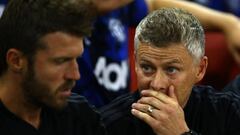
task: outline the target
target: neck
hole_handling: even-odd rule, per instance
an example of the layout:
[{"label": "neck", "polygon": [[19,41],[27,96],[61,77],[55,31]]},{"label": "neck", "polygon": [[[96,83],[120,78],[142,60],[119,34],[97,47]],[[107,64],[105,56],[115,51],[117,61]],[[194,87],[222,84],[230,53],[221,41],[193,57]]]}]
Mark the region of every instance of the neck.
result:
[{"label": "neck", "polygon": [[41,119],[41,108],[28,103],[25,101],[16,100],[13,102],[14,101],[9,102],[9,101],[6,102],[2,101],[3,103],[9,110],[10,111],[17,116],[34,127],[37,128],[39,128]]},{"label": "neck", "polygon": [[[1,79],[0,84],[0,99],[4,105],[8,110],[19,118],[23,120],[31,125],[36,128],[39,128],[41,119],[41,107],[34,105],[28,102],[24,96],[21,89],[16,81],[14,82],[14,86],[13,84],[6,81],[3,82]],[[19,87],[16,87],[17,86]]]}]

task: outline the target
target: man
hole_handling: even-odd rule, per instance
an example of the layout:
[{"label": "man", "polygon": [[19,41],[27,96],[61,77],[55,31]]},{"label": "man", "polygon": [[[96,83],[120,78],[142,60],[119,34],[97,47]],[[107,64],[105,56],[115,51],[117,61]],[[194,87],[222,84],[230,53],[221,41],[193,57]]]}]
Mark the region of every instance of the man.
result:
[{"label": "man", "polygon": [[91,3],[86,0],[11,0],[5,10],[0,20],[0,74],[0,135],[16,135],[20,134],[29,135],[100,135],[105,134],[105,130],[100,122],[99,116],[88,104],[83,98],[73,96],[72,98],[68,99],[71,94],[71,90],[75,83],[80,77],[76,59],[83,54],[83,37],[87,35],[91,30],[91,23],[95,14],[95,10]]},{"label": "man", "polygon": [[81,65],[80,70],[82,77],[76,84],[73,91],[82,94],[88,99],[90,103],[95,105],[96,107],[100,107],[108,103],[119,95],[129,92],[129,83],[130,81],[128,47],[129,49],[129,38],[128,31],[129,27],[136,27],[140,20],[150,12],[151,12],[162,7],[177,7],[185,9],[197,16],[205,28],[210,30],[214,29],[224,32],[229,43],[230,50],[233,50],[233,54],[238,58],[238,51],[236,51],[240,43],[239,37],[240,33],[240,22],[237,17],[226,13],[217,12],[194,3],[176,0],[94,0],[95,3],[100,14],[99,15],[94,25],[93,34],[84,40],[85,50],[83,56],[78,61],[79,65]]},{"label": "man", "polygon": [[204,54],[204,32],[198,20],[192,15],[185,11],[174,8],[164,8],[151,13],[142,20],[136,29],[135,42],[135,61],[138,84],[139,91],[132,94],[123,95],[115,100],[109,105],[101,109],[102,116],[110,135],[149,135],[153,134],[162,135],[188,135],[192,134],[213,135],[240,135],[240,127],[239,123],[240,117],[240,98],[230,92],[226,93],[214,93],[213,87],[205,86],[194,86],[194,84],[200,81],[204,76],[207,66],[207,58]]}]

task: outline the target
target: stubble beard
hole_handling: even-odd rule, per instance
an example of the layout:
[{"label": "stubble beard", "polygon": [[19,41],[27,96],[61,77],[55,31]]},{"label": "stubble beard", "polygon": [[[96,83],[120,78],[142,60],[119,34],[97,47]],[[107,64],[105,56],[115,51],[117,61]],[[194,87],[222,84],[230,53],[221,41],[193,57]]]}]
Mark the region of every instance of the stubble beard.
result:
[{"label": "stubble beard", "polygon": [[35,73],[33,69],[33,66],[29,66],[28,70],[25,75],[23,80],[22,85],[23,95],[26,101],[26,103],[30,104],[36,108],[49,107],[59,110],[67,106],[67,99],[61,99],[66,101],[60,102],[62,103],[57,103],[56,98],[57,92],[60,90],[57,90],[53,93],[51,93],[51,89],[47,86],[41,83],[36,77]]}]

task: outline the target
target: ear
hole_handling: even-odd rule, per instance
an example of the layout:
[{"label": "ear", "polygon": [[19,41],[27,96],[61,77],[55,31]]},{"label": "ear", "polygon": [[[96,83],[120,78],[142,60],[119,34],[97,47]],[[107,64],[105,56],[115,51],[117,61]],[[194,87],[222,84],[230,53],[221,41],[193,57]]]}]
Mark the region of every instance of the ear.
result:
[{"label": "ear", "polygon": [[8,66],[9,70],[11,70],[11,71],[19,73],[22,72],[23,69],[26,64],[26,57],[24,57],[23,53],[20,51],[14,48],[10,48],[12,49],[9,49],[6,55],[6,59]]},{"label": "ear", "polygon": [[196,81],[198,82],[202,80],[206,72],[206,71],[208,64],[208,60],[207,56],[204,56],[201,60],[198,66],[199,66],[197,70],[198,70],[197,73],[196,77]]},{"label": "ear", "polygon": [[134,60],[134,65],[133,65],[135,69],[135,73],[137,73],[138,68],[137,61],[137,55],[138,54],[134,53],[133,62]]}]

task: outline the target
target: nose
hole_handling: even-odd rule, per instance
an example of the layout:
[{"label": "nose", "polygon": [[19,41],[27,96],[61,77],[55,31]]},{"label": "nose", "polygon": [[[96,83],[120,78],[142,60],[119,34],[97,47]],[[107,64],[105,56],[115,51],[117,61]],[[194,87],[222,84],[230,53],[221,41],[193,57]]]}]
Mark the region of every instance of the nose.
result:
[{"label": "nose", "polygon": [[154,74],[151,80],[150,84],[150,88],[157,91],[161,91],[165,93],[168,87],[169,82],[168,79],[167,75],[166,75],[162,72],[158,71],[158,72],[155,73],[157,74]]},{"label": "nose", "polygon": [[75,60],[71,62],[69,68],[65,70],[67,70],[66,76],[66,79],[75,80],[79,80],[80,78],[80,74],[77,61]]}]

